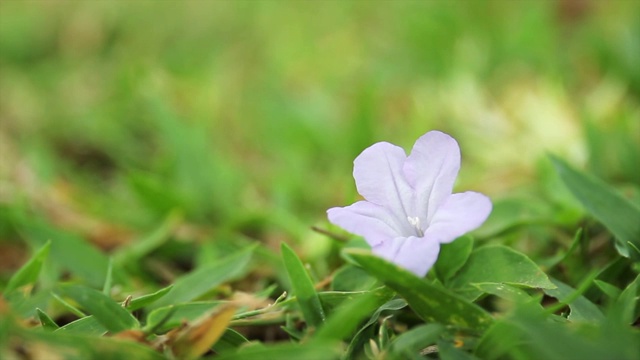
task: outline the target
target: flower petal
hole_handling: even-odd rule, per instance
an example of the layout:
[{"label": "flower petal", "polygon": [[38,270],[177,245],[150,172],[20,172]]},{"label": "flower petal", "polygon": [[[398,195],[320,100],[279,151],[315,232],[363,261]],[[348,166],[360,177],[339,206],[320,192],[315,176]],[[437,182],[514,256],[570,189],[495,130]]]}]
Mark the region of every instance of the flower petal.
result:
[{"label": "flower petal", "polygon": [[369,201],[386,208],[394,215],[397,223],[405,223],[407,234],[411,232],[410,224],[406,220],[409,214],[413,213],[412,205],[413,191],[404,177],[403,166],[407,155],[402,148],[386,142],[381,142],[373,145],[363,151],[354,161],[354,169],[353,174],[359,194]]},{"label": "flower petal", "polygon": [[418,216],[422,225],[426,227],[432,220],[435,211],[452,192],[453,186],[460,167],[460,149],[455,139],[444,133],[437,131],[430,131],[418,139],[404,164],[403,171],[410,186],[416,190],[415,197],[415,207],[416,213],[412,216]]},{"label": "flower petal", "polygon": [[327,210],[328,218],[330,222],[343,228],[352,233],[363,237],[371,246],[375,246],[381,242],[392,239],[398,236],[398,227],[393,218],[384,207],[365,201],[360,201],[346,207],[337,207]]},{"label": "flower petal", "polygon": [[372,248],[373,253],[394,263],[410,271],[420,277],[424,277],[436,261],[439,253],[440,245],[438,241],[424,237],[419,238],[412,236],[404,238],[396,238],[392,240],[385,241]]},{"label": "flower petal", "polygon": [[492,208],[492,204],[489,198],[481,193],[473,192],[464,192],[450,195],[442,205],[437,210],[428,228],[425,233],[434,238],[441,243],[448,243],[454,240],[458,237],[480,226],[487,218],[491,212]]}]

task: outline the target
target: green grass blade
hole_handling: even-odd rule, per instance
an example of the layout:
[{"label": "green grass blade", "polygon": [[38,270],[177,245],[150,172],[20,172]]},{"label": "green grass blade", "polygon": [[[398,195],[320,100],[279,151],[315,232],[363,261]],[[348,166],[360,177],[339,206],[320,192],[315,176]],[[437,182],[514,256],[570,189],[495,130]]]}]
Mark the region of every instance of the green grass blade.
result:
[{"label": "green grass blade", "polygon": [[59,328],[59,326],[44,312],[40,309],[36,307],[36,312],[41,324],[44,329],[51,330],[55,330]]},{"label": "green grass blade", "polygon": [[167,294],[173,287],[173,285],[170,285],[155,292],[151,294],[144,295],[134,299],[133,298],[127,307],[128,311],[134,311],[145,307],[153,303]]},{"label": "green grass blade", "polygon": [[430,345],[434,344],[438,339],[440,335],[444,330],[443,326],[439,324],[427,324],[418,326],[400,335],[391,343],[390,354],[390,359],[400,359],[411,358],[411,356],[419,353],[423,349]]},{"label": "green grass blade", "polygon": [[[567,303],[570,309],[570,313],[568,319],[572,321],[602,321],[605,317],[598,307],[581,294],[591,286],[593,279],[597,276],[598,272],[594,272],[589,279],[589,276],[583,287],[583,290],[578,292],[574,289],[556,279],[552,280],[557,287],[556,289],[547,289],[543,291],[548,295],[554,297],[562,303]],[[574,297],[572,299],[568,297]]]},{"label": "green grass blade", "polygon": [[640,275],[638,275],[621,293],[610,311],[609,317],[625,325],[631,324],[638,319],[638,294],[640,287]]},{"label": "green grass blade", "polygon": [[12,277],[9,281],[7,286],[4,291],[6,295],[24,286],[33,285],[38,279],[42,266],[48,255],[51,243],[51,241],[47,241]]},{"label": "green grass blade", "polygon": [[370,329],[373,325],[378,323],[378,320],[383,311],[395,311],[403,309],[408,305],[404,299],[397,298],[389,301],[378,308],[369,319],[358,331],[352,339],[345,352],[343,359],[351,359],[355,357],[355,353],[359,351],[369,339]]},{"label": "green grass blade", "polygon": [[[50,261],[57,267],[68,271],[74,275],[84,280],[90,286],[98,288],[104,286],[106,277],[106,270],[108,267],[108,257],[98,249],[78,235],[62,231],[51,226],[51,225],[34,220],[25,218],[21,220],[18,225],[26,240],[33,246],[39,246],[44,245],[43,239],[51,239],[51,247],[49,257]],[[114,277],[119,281],[126,280],[123,276],[119,277],[117,273],[114,273]]]},{"label": "green grass blade", "polygon": [[289,360],[325,360],[338,359],[340,348],[337,343],[310,342],[305,344],[291,343],[280,344],[264,346],[260,345],[249,346],[238,349],[238,351],[230,351],[215,357],[216,360],[264,360],[268,359]]},{"label": "green grass blade", "polygon": [[173,285],[173,288],[159,300],[150,305],[151,308],[157,308],[169,305],[191,301],[201,296],[212,289],[227,281],[237,278],[243,274],[257,245],[239,251],[229,256],[218,262],[203,266],[177,279]]},{"label": "green grass blade", "polygon": [[294,293],[297,298],[299,306],[304,318],[308,325],[317,327],[324,322],[325,316],[323,308],[313,283],[301,261],[292,249],[286,244],[282,242],[281,249],[283,259],[291,284]]},{"label": "green grass blade", "polygon": [[231,328],[227,328],[224,334],[218,340],[213,346],[212,349],[218,354],[223,352],[235,350],[244,345],[248,345],[249,341],[241,334]]},{"label": "green grass blade", "polygon": [[594,284],[611,300],[616,300],[619,296],[621,292],[621,290],[614,285],[611,284],[604,281],[598,280],[594,280]]},{"label": "green grass blade", "polygon": [[438,355],[441,360],[478,360],[480,359],[467,352],[457,347],[449,341],[438,341]]},{"label": "green grass blade", "polygon": [[112,282],[113,262],[113,258],[110,258],[109,260],[107,272],[105,281],[102,292],[109,297],[111,292]]},{"label": "green grass blade", "polygon": [[615,189],[599,179],[576,170],[559,158],[551,155],[551,160],[564,183],[590,214],[604,225],[615,237],[617,241],[617,248],[620,254],[626,257],[630,256],[635,259],[640,259],[640,253],[636,250],[640,248],[640,208],[620,195]]},{"label": "green grass blade", "polygon": [[63,332],[69,334],[75,334],[89,336],[102,336],[108,332],[108,331],[94,316],[90,315],[71,322],[57,329],[56,332]]},{"label": "green grass blade", "polygon": [[485,310],[450,292],[445,289],[433,285],[405,270],[381,258],[361,249],[351,249],[345,252],[347,256],[357,262],[370,273],[405,298],[411,307],[420,317],[429,322],[438,322],[443,324],[481,330],[486,328],[492,323],[493,319]]},{"label": "green grass blade", "polygon": [[155,331],[158,333],[163,333],[173,328],[177,327],[184,321],[193,321],[201,317],[224,302],[220,301],[204,301],[202,302],[196,302],[172,305],[153,310],[148,316],[146,320],[145,331]]},{"label": "green grass blade", "polygon": [[160,226],[148,235],[140,239],[118,249],[118,250],[114,255],[114,260],[116,264],[123,266],[130,262],[134,262],[137,261],[166,242],[182,220],[182,215],[177,211],[171,212]]},{"label": "green grass blade", "polygon": [[70,298],[90,313],[108,330],[113,333],[135,328],[139,325],[136,319],[119,304],[115,301],[101,292],[87,287],[76,285],[64,285],[55,290],[57,294],[62,297]]},{"label": "green grass blade", "polygon": [[31,331],[19,329],[13,334],[25,348],[30,350],[37,349],[44,351],[43,355],[36,358],[57,359],[125,359],[148,360],[162,360],[167,358],[148,346],[131,341],[107,337],[98,337],[91,333],[67,332],[61,328],[54,332],[38,331]]},{"label": "green grass blade", "polygon": [[315,339],[322,340],[343,340],[352,334],[357,328],[361,321],[371,315],[375,310],[392,298],[392,293],[381,294],[377,292],[370,292],[350,302],[345,302],[342,306],[338,307],[335,311],[319,329],[315,334]]},{"label": "green grass blade", "polygon": [[75,315],[81,318],[88,316],[82,311],[73,305],[71,304],[59,295],[54,292],[50,293],[66,310]]}]

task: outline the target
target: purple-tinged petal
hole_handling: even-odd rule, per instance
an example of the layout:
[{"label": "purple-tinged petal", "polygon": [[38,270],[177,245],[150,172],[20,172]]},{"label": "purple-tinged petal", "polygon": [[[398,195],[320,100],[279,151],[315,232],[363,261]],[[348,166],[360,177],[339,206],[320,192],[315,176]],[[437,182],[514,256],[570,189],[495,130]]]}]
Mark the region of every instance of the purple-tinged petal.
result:
[{"label": "purple-tinged petal", "polygon": [[397,238],[383,242],[372,248],[372,252],[377,255],[390,261],[391,262],[408,270],[422,278],[429,271],[436,261],[439,253],[440,245],[438,241],[424,237],[419,238],[412,236],[404,238]]},{"label": "purple-tinged petal", "polygon": [[442,243],[448,243],[460,236],[479,227],[487,218],[491,212],[492,208],[492,204],[489,198],[481,193],[473,192],[464,192],[450,195],[441,206],[437,209],[429,226],[425,233],[428,237],[433,238]]},{"label": "purple-tinged petal", "polygon": [[422,225],[427,226],[432,220],[435,211],[452,192],[453,186],[460,167],[460,149],[455,139],[444,133],[437,131],[430,131],[418,139],[404,164],[403,171],[409,184],[415,191],[415,216],[419,217]]},{"label": "purple-tinged petal", "polygon": [[[363,151],[354,161],[354,169],[353,174],[359,194],[369,201],[386,208],[394,215],[398,223],[406,223],[406,218],[414,211],[410,207],[412,203],[413,191],[406,180],[402,169],[406,158],[406,152],[401,148],[386,142],[381,142],[373,145]],[[412,231],[407,223],[407,231]]]},{"label": "purple-tinged petal", "polygon": [[338,207],[332,208],[327,211],[329,221],[352,233],[363,237],[371,246],[375,246],[381,242],[398,237],[398,226],[394,221],[393,217],[389,214],[388,210],[381,206],[365,201],[360,201],[346,207]]}]

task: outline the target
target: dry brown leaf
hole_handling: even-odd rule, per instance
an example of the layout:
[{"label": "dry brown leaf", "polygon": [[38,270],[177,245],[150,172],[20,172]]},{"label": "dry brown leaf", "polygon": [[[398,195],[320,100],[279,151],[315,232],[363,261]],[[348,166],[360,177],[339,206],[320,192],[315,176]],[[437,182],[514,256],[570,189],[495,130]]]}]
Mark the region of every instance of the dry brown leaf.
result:
[{"label": "dry brown leaf", "polygon": [[187,326],[176,334],[171,346],[172,351],[175,356],[181,359],[195,359],[207,352],[216,341],[220,338],[227,328],[237,308],[235,304],[224,304],[217,308],[210,314]]}]

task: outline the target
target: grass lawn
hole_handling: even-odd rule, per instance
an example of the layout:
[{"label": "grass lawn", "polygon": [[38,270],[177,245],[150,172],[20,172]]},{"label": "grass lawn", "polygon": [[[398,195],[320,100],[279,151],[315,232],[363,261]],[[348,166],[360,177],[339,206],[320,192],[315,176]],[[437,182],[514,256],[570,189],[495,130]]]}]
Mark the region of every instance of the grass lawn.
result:
[{"label": "grass lawn", "polygon": [[[0,359],[640,359],[639,305],[640,269],[640,3],[632,1],[547,0],[543,1],[304,1],[300,0],[100,1],[0,1]],[[327,209],[361,201],[352,175],[355,158],[375,142],[390,142],[410,152],[415,140],[433,129],[455,137],[463,154],[454,192],[477,191],[491,198],[492,211],[484,224],[440,247],[437,261],[424,277],[374,254],[363,238],[327,221]]]}]

